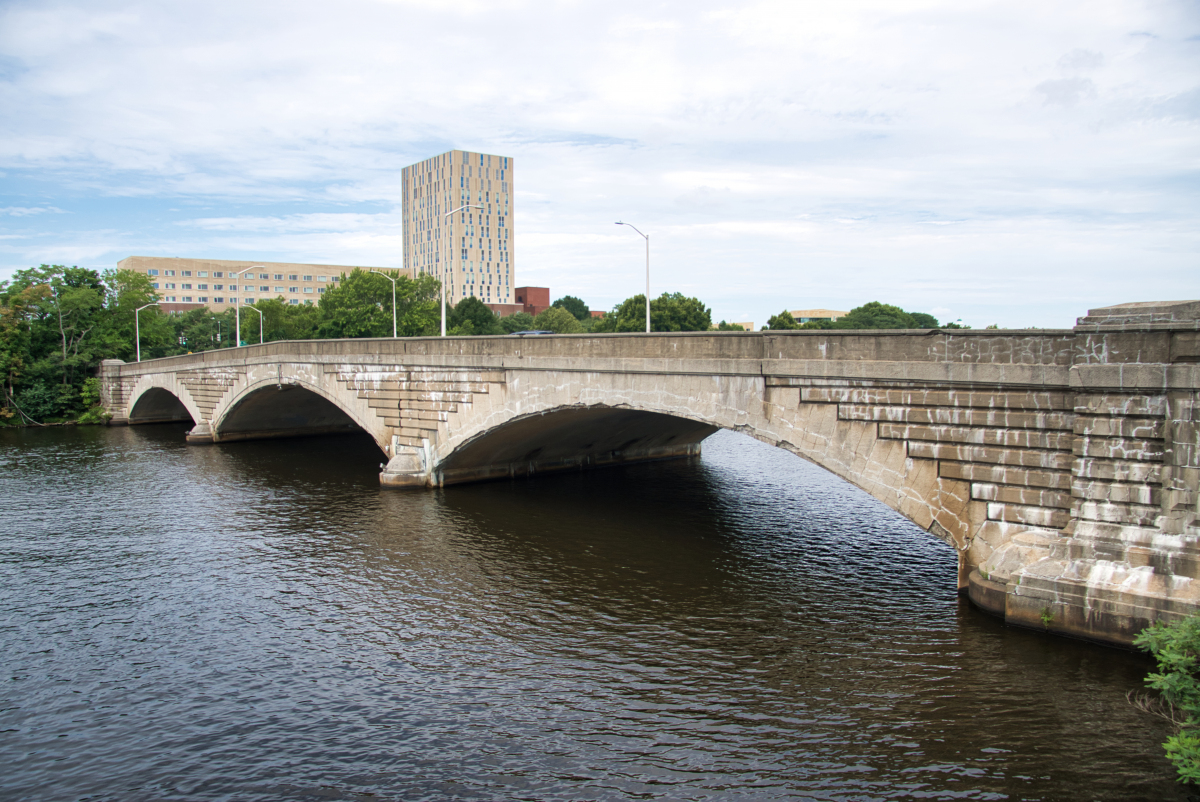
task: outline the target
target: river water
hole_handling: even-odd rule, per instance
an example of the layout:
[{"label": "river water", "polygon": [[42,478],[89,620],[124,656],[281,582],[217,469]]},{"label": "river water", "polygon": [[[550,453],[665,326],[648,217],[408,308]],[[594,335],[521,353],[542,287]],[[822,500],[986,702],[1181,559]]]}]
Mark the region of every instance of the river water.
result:
[{"label": "river water", "polygon": [[1165,723],[1131,709],[1125,698],[1152,665],[1140,655],[1005,626],[957,597],[953,550],[856,489],[783,451],[728,432],[706,440],[704,458],[417,492],[380,491],[377,475],[381,455],[365,436],[185,446],[181,426],[0,431],[4,524],[0,533],[0,798],[7,800],[595,800],[1185,799],[1159,746],[1168,734]]}]

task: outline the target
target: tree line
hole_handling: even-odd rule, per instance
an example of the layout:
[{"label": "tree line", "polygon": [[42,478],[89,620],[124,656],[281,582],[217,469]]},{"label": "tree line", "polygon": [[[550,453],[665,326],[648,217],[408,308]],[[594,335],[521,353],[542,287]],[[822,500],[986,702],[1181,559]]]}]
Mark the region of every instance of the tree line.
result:
[{"label": "tree line", "polygon": [[[0,426],[65,422],[103,422],[97,368],[102,359],[136,360],[139,345],[143,360],[235,346],[238,328],[235,309],[217,313],[203,306],[181,313],[165,313],[156,305],[159,298],[148,276],[128,269],[103,271],[59,265],[45,265],[20,271],[0,285]],[[440,282],[428,275],[412,279],[395,271],[389,277],[356,268],[325,292],[316,305],[287,303],[283,298],[265,299],[241,308],[241,343],[334,338],[390,337],[393,332],[393,294],[396,333],[402,337],[438,335],[440,328]],[[566,295],[536,317],[522,312],[500,318],[479,299],[469,296],[447,310],[448,335],[498,335],[533,330],[563,333],[644,331],[645,325],[645,296],[629,298],[603,317],[594,317],[583,300]],[[666,293],[650,302],[653,331],[705,331],[711,327],[711,312],[701,301],[676,293]]]},{"label": "tree line", "polygon": [[970,327],[957,322],[940,324],[935,316],[926,313],[908,312],[897,306],[881,303],[876,301],[865,304],[852,310],[844,316],[835,321],[819,320],[800,323],[786,310],[770,318],[763,330],[842,329],[931,329],[935,328],[952,329],[969,329]]}]

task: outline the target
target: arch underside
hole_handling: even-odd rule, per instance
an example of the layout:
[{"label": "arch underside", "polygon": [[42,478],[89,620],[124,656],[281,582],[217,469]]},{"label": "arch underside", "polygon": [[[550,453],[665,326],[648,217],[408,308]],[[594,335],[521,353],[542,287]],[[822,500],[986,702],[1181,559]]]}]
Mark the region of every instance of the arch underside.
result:
[{"label": "arch underside", "polygon": [[[515,418],[472,436],[439,462],[436,458],[427,479],[430,486],[439,486],[530,475],[539,473],[699,455],[702,441],[723,427],[734,430],[788,451],[857,486],[916,525],[958,549],[962,540],[939,523],[931,508],[928,521],[912,513],[922,511],[920,505],[907,509],[903,501],[911,495],[904,474],[897,472],[889,478],[901,481],[901,485],[872,483],[855,474],[827,464],[814,455],[750,426],[728,426],[670,414],[625,407],[588,406],[555,408]],[[426,482],[396,482],[395,486],[416,486]]]},{"label": "arch underside", "polygon": [[701,441],[718,430],[719,426],[661,413],[609,407],[586,407],[561,409],[515,419],[470,439],[443,460],[434,470],[433,483],[440,485],[641,461],[698,455]]},{"label": "arch underside", "polygon": [[295,384],[270,384],[249,393],[231,407],[216,425],[213,440],[220,442],[241,440],[348,433],[364,431],[360,425],[335,404],[318,394]]},{"label": "arch underside", "polygon": [[152,387],[144,392],[131,407],[128,416],[128,423],[132,425],[156,423],[195,421],[185,405],[174,393],[160,387]]}]

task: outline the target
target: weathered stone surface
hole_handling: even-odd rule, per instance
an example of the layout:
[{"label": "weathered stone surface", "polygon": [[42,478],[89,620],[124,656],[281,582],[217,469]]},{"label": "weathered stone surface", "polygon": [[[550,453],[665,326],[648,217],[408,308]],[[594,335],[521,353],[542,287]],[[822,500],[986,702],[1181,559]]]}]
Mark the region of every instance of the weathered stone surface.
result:
[{"label": "weathered stone surface", "polygon": [[799,455],[844,478],[955,547],[960,556],[960,583],[980,605],[1024,625],[1121,643],[1152,618],[1178,616],[1200,605],[1192,582],[1200,573],[1200,490],[1200,328],[1192,317],[1200,302],[1095,309],[1075,331],[989,332],[794,332],[312,341],[269,344],[128,364],[112,361],[102,364],[103,399],[115,422],[194,421],[188,440],[197,443],[363,429],[372,435],[386,458],[379,481],[389,487],[421,487],[696,454],[704,437],[719,428],[740,431]]}]

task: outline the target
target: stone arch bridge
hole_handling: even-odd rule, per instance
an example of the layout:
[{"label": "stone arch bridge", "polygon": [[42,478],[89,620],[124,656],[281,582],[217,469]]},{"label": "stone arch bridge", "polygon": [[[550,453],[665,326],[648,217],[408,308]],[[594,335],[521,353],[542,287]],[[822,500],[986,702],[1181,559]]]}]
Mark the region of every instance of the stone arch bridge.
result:
[{"label": "stone arch bridge", "polygon": [[701,440],[721,428],[736,430],[791,451],[848,480],[958,550],[961,586],[977,604],[1015,623],[1122,644],[1150,621],[1186,614],[1199,606],[1197,502],[1200,473],[1200,302],[1125,305],[1094,310],[1072,330],[977,331],[943,330],[528,336],[279,342],[127,364],[113,360],[102,364],[104,399],[115,424],[192,420],[188,441],[197,444],[365,429],[387,457],[380,481],[391,488],[431,486],[699,454]]}]

